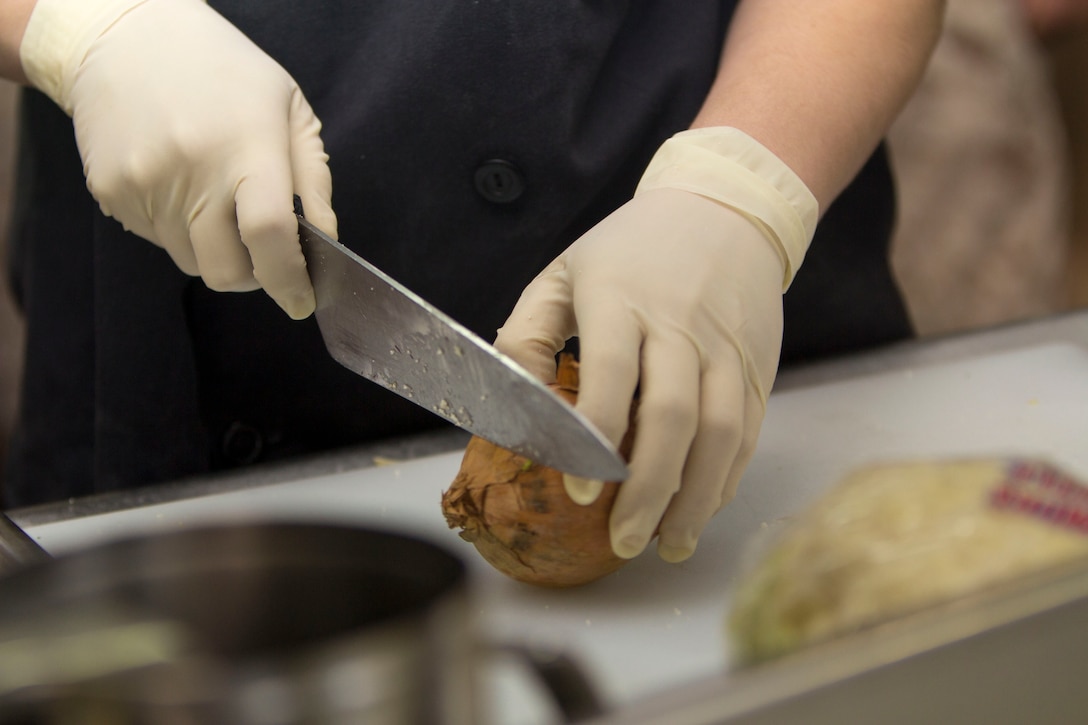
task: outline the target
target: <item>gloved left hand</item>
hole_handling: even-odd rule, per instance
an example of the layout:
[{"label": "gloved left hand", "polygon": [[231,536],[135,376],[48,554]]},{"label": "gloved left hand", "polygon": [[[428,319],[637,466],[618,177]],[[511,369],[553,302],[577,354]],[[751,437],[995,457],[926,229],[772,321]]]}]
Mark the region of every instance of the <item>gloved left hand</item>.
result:
[{"label": "gloved left hand", "polygon": [[[637,432],[629,470],[612,509],[610,525],[613,550],[627,559],[641,553],[657,530],[659,556],[670,562],[689,558],[708,520],[732,497],[754,448],[777,367],[782,335],[782,294],[810,241],[817,214],[815,199],[788,167],[751,138],[735,129],[706,129],[679,134],[661,148],[633,199],[577,240],[528,286],[496,339],[496,346],[545,381],[555,378],[554,354],[575,334],[580,340],[580,393],[577,407],[616,444],[623,436],[636,386],[640,397]],[[603,483],[566,477],[568,494],[583,504],[595,501]]]}]

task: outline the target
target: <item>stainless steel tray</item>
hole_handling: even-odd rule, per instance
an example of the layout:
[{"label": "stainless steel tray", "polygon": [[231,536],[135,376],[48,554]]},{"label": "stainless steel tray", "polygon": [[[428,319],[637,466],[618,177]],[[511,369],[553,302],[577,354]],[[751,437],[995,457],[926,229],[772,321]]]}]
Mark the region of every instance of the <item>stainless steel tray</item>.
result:
[{"label": "stainless steel tray", "polygon": [[802,723],[806,725],[958,723],[1017,724],[1088,722],[1088,562],[1087,558],[938,606],[726,676],[709,678],[629,706],[593,721],[594,725],[687,725],[717,723],[724,725]]}]

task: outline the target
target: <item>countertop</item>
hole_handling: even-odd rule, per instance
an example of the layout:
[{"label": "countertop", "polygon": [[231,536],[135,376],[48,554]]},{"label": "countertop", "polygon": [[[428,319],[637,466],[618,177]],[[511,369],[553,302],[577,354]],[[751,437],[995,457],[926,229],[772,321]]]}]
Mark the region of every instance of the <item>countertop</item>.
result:
[{"label": "countertop", "polygon": [[[728,642],[722,626],[730,589],[751,542],[814,498],[846,472],[865,463],[903,458],[1020,455],[1046,458],[1080,478],[1088,478],[1088,311],[946,338],[913,341],[846,358],[783,371],[771,397],[759,445],[735,500],[711,522],[694,557],[682,565],[666,565],[649,551],[612,576],[577,590],[552,591],[516,584],[492,570],[443,523],[438,498],[456,473],[465,439],[460,432],[445,432],[379,444],[285,465],[261,467],[238,474],[183,481],[146,490],[8,512],[47,549],[56,555],[107,539],[211,522],[269,518],[330,521],[387,528],[420,536],[456,551],[470,564],[480,617],[489,638],[559,647],[579,659],[610,706],[625,711],[696,682],[729,675]],[[492,676],[493,707],[503,723],[552,723],[556,716],[523,675],[503,670]]]}]

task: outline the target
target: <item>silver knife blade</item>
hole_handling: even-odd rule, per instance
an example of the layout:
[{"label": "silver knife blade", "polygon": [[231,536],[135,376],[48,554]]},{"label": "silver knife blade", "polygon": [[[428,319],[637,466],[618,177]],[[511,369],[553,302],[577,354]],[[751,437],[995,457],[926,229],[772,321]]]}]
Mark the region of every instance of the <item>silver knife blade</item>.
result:
[{"label": "silver knife blade", "polygon": [[316,319],[328,351],[338,363],[469,432],[551,468],[582,477],[619,482],[627,477],[627,467],[615,448],[592,423],[509,357],[298,215],[300,240],[316,296]]}]

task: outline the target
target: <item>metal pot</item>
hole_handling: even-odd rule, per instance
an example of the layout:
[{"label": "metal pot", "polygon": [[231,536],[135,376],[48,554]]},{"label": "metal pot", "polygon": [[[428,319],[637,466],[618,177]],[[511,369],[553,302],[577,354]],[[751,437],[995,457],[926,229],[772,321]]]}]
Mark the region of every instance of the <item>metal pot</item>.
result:
[{"label": "metal pot", "polygon": [[[292,523],[264,523],[249,525],[224,525],[125,539],[26,567],[0,580],[0,723],[230,723],[234,725],[284,725],[296,723],[479,723],[483,718],[476,676],[488,647],[476,641],[466,568],[456,556],[432,544],[399,534],[338,526]],[[540,657],[518,649],[539,674],[570,721],[600,713],[600,707],[578,669],[565,657]]]}]

